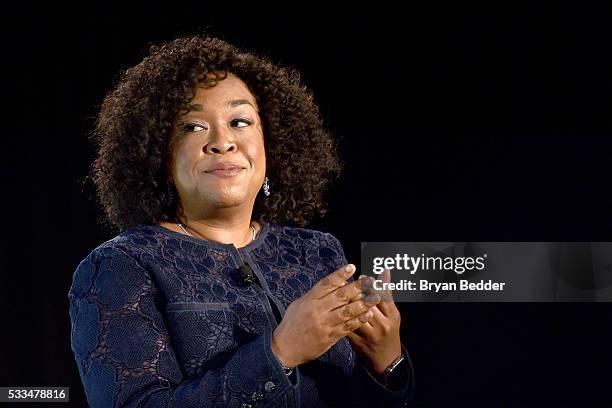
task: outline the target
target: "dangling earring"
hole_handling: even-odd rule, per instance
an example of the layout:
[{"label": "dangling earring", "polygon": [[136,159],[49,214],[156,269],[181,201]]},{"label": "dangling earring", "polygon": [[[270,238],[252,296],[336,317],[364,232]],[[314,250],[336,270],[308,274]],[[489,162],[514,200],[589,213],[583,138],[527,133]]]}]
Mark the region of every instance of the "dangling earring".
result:
[{"label": "dangling earring", "polygon": [[172,181],[168,181],[166,188],[166,195],[168,202],[169,206],[176,202],[176,196],[173,182]]},{"label": "dangling earring", "polygon": [[269,178],[266,176],[264,179],[263,187],[264,195],[266,196],[270,196],[270,185]]}]

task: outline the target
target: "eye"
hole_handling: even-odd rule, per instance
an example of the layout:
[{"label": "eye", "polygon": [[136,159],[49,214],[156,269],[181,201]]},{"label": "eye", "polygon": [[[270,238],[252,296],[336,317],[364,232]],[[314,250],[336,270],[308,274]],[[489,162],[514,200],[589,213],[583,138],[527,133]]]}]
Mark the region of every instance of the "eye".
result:
[{"label": "eye", "polygon": [[232,128],[233,127],[237,127],[239,128],[248,126],[252,124],[252,122],[247,119],[241,118],[239,119],[235,119],[231,121]]},{"label": "eye", "polygon": [[205,127],[199,124],[195,123],[186,123],[182,128],[184,132],[189,132],[187,133],[195,132],[199,132],[206,129]]}]

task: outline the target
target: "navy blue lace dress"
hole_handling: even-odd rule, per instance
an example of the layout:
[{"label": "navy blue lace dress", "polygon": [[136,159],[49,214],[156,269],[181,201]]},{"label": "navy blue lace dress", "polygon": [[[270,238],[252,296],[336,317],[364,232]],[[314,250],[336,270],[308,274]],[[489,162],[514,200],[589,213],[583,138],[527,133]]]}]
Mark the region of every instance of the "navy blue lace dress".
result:
[{"label": "navy blue lace dress", "polygon": [[[88,402],[93,407],[343,407],[366,406],[397,407],[406,405],[413,393],[412,363],[403,367],[404,388],[391,390],[379,383],[369,372],[346,338],[342,339],[316,360],[300,365],[288,378],[271,350],[271,335],[289,304],[307,292],[317,281],[346,263],[342,247],[333,235],[317,231],[264,223],[257,238],[244,248],[202,240],[178,233],[156,224],[140,225],[128,229],[94,249],[77,267],[69,293],[72,347]],[[236,272],[243,263],[249,263],[257,280],[249,285],[237,278]]]}]

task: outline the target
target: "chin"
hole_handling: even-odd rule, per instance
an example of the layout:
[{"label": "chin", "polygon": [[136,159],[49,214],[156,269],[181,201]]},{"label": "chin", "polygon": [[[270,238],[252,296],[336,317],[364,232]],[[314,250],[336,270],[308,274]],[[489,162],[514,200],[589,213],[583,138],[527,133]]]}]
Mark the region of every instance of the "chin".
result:
[{"label": "chin", "polygon": [[216,197],[211,197],[215,207],[218,208],[227,208],[239,206],[245,204],[248,200],[246,194],[243,193],[239,194],[221,194],[214,196]]},{"label": "chin", "polygon": [[254,193],[251,187],[246,183],[231,183],[234,185],[221,185],[217,183],[206,183],[208,184],[198,186],[198,190],[197,194],[202,202],[206,202],[215,208],[228,208],[243,205],[251,201]]}]

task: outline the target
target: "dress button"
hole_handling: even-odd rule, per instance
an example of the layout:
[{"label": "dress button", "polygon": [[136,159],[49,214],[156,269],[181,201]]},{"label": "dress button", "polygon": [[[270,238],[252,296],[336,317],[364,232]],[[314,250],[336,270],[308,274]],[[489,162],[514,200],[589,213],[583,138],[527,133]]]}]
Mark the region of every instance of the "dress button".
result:
[{"label": "dress button", "polygon": [[264,386],[265,391],[268,392],[272,392],[275,390],[276,386],[272,381],[267,381]]},{"label": "dress button", "polygon": [[251,397],[252,401],[256,402],[263,399],[264,398],[264,394],[260,393],[262,392],[254,392]]}]

